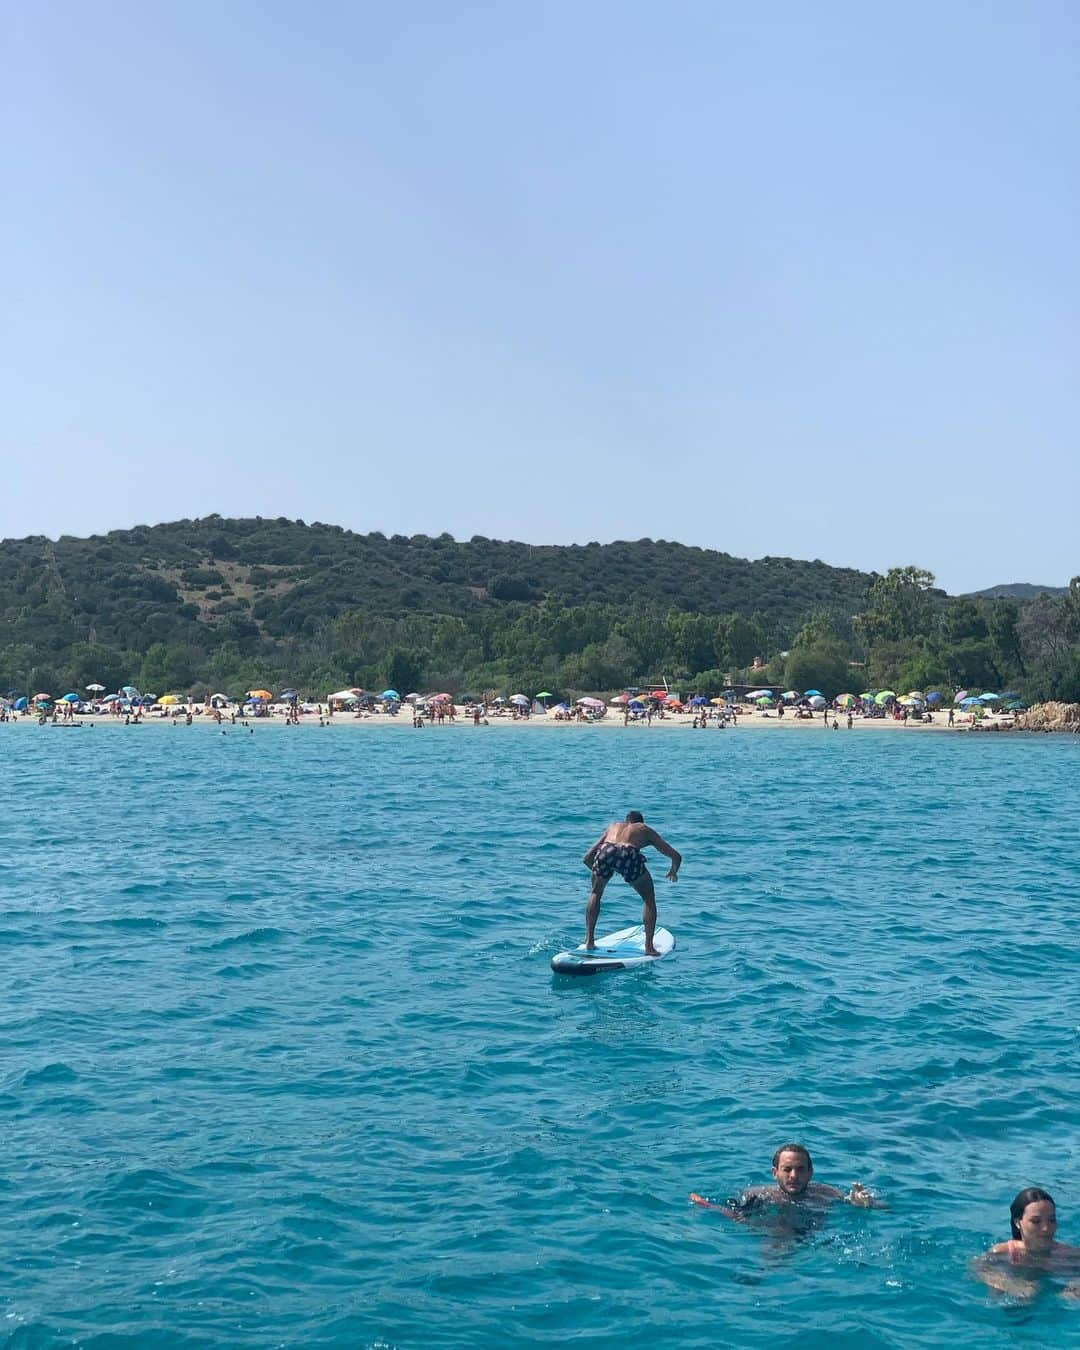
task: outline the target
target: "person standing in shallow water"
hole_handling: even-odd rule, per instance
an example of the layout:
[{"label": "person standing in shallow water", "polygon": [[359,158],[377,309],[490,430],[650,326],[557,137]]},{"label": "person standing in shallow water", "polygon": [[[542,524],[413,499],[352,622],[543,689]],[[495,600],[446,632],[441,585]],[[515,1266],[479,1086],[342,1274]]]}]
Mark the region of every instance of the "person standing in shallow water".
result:
[{"label": "person standing in shallow water", "polygon": [[592,871],[592,884],[585,911],[586,929],[585,948],[595,948],[595,928],[600,910],[601,899],[608,882],[617,871],[636,890],[643,900],[643,924],[645,932],[645,954],[660,956],[653,943],[657,917],[654,885],[641,850],[647,847],[654,847],[670,859],[672,864],[665,878],[676,883],[683,856],[644,823],[644,816],[638,811],[629,811],[623,822],[612,823],[583,857],[583,863]]}]

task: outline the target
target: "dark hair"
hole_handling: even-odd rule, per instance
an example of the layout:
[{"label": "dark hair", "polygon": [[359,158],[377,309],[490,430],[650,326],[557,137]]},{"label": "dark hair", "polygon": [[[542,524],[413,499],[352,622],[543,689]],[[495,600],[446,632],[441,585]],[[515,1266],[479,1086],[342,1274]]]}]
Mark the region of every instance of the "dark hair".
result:
[{"label": "dark hair", "polygon": [[1013,1239],[1021,1239],[1020,1222],[1027,1207],[1033,1203],[1043,1201],[1048,1202],[1053,1205],[1056,1213],[1056,1204],[1050,1194],[1041,1188],[1033,1187],[1022,1190],[1017,1194],[1010,1206],[1011,1232]]},{"label": "dark hair", "polygon": [[625,823],[644,823],[644,816],[638,811],[632,810],[627,813],[625,819]]},{"label": "dark hair", "polygon": [[772,1166],[774,1169],[778,1167],[781,1155],[785,1152],[794,1152],[800,1154],[805,1157],[809,1169],[812,1174],[813,1169],[813,1165],[811,1157],[807,1148],[803,1145],[799,1143],[788,1143],[779,1147],[773,1155]]}]

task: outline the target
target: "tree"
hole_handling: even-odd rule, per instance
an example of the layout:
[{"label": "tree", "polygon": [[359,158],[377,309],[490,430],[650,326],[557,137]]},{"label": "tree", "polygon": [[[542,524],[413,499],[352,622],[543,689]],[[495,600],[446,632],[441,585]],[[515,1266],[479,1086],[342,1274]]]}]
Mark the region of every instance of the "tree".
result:
[{"label": "tree", "polygon": [[933,627],[935,601],[929,593],[935,579],[931,572],[912,566],[890,569],[886,575],[875,579],[868,589],[865,607],[855,622],[868,648],[881,641],[899,641],[928,635]]},{"label": "tree", "polygon": [[831,699],[841,692],[849,692],[850,668],[845,649],[839,641],[822,641],[792,649],[784,663],[784,680],[791,689],[802,690],[816,688],[827,698]]}]

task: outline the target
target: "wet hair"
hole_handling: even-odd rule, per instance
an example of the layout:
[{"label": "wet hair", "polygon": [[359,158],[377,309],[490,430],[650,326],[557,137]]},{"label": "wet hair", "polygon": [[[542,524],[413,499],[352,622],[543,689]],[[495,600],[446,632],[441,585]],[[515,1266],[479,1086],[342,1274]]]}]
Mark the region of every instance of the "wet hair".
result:
[{"label": "wet hair", "polygon": [[1048,1202],[1053,1205],[1056,1213],[1056,1203],[1051,1195],[1041,1188],[1033,1187],[1022,1190],[1017,1194],[1010,1205],[1011,1233],[1013,1239],[1021,1240],[1020,1222],[1026,1209],[1030,1204],[1042,1201]]},{"label": "wet hair", "polygon": [[644,823],[644,817],[639,811],[631,810],[626,814],[625,823]]},{"label": "wet hair", "polygon": [[786,1143],[778,1148],[774,1154],[772,1160],[772,1165],[773,1169],[777,1168],[782,1154],[786,1152],[793,1152],[802,1155],[806,1160],[809,1169],[812,1174],[813,1169],[813,1165],[811,1157],[807,1148],[803,1145],[799,1143]]}]

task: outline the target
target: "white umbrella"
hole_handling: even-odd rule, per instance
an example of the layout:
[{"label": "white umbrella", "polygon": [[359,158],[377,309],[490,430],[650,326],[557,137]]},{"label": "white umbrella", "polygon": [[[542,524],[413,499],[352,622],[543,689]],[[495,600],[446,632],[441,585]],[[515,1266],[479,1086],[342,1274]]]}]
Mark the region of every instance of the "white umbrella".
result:
[{"label": "white umbrella", "polygon": [[587,696],[578,699],[577,703],[582,706],[598,708],[604,708],[603,702],[596,698]]},{"label": "white umbrella", "polygon": [[529,699],[525,696],[521,694],[515,694],[511,696],[509,701],[518,705],[526,705],[529,703]]},{"label": "white umbrella", "polygon": [[91,683],[86,686],[87,692],[104,692],[105,686],[98,683]]},{"label": "white umbrella", "polygon": [[328,695],[328,701],[350,702],[354,702],[358,701],[358,696],[350,690],[344,690]]}]

